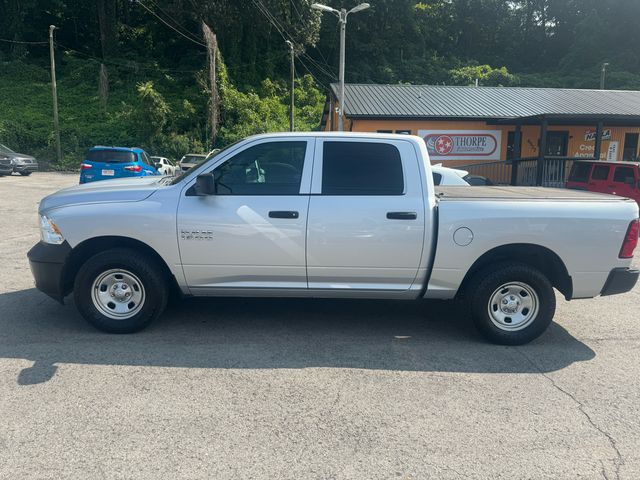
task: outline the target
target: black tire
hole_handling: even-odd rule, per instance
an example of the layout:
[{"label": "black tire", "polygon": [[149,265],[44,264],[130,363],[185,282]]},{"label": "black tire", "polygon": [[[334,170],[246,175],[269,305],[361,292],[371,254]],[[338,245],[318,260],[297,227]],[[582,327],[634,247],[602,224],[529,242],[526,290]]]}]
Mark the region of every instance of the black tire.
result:
[{"label": "black tire", "polygon": [[[74,282],[74,300],[79,311],[86,320],[99,330],[110,333],[133,333],[143,329],[160,316],[166,307],[169,289],[167,279],[160,265],[154,260],[135,251],[124,248],[118,248],[99,253],[88,259],[80,268]],[[100,311],[93,299],[93,284],[99,277],[109,271],[119,269],[132,274],[139,279],[142,288],[143,296],[138,311],[132,316],[128,318],[111,318]]]},{"label": "black tire", "polygon": [[[552,284],[542,272],[526,264],[506,262],[489,267],[478,272],[469,284],[468,293],[474,324],[483,336],[491,342],[503,345],[520,345],[528,343],[541,335],[549,326],[554,316],[556,304],[555,295]],[[537,313],[534,307],[530,309],[523,308],[524,302],[529,302],[533,305],[537,305]],[[506,300],[507,313],[502,310],[502,303]],[[510,307],[518,309],[511,318]],[[508,326],[507,322],[511,323],[515,319],[516,323]],[[527,294],[527,286],[532,295]],[[524,288],[517,292],[523,284]],[[505,316],[502,321],[498,317]]]},{"label": "black tire", "polygon": [[24,172],[19,172],[21,176],[30,176],[32,172],[30,171],[22,171]]}]

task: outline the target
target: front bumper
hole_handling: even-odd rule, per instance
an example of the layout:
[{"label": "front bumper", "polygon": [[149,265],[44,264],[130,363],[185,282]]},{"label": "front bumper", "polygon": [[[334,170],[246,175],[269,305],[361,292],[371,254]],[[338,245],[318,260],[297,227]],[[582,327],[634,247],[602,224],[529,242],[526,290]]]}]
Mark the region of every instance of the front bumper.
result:
[{"label": "front bumper", "polygon": [[601,292],[602,296],[624,293],[630,291],[635,285],[640,275],[640,270],[636,270],[627,268],[615,268],[610,273]]},{"label": "front bumper", "polygon": [[13,172],[17,173],[24,172],[34,172],[38,170],[38,164],[36,163],[32,163],[28,164],[17,164],[13,165]]},{"label": "front bumper", "polygon": [[30,249],[27,255],[29,260],[30,266],[35,282],[36,288],[62,304],[65,295],[63,277],[63,272],[66,261],[71,250],[70,246],[66,241],[61,244],[57,245],[48,244],[40,242]]}]

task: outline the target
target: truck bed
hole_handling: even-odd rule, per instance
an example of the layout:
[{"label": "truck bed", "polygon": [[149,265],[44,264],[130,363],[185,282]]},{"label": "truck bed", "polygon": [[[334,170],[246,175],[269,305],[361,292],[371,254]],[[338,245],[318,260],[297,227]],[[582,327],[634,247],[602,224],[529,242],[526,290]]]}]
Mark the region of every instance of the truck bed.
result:
[{"label": "truck bed", "polygon": [[618,196],[579,190],[556,188],[516,186],[435,186],[436,197],[441,201],[475,200],[506,201],[542,201],[617,202],[633,202],[633,200]]}]

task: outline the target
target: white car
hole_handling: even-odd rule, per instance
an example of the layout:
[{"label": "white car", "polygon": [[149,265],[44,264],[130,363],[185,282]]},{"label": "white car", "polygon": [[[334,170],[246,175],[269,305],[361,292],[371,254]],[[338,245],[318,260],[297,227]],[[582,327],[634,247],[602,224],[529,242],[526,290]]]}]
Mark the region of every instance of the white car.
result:
[{"label": "white car", "polygon": [[444,186],[461,185],[469,185],[469,183],[463,178],[468,175],[467,171],[444,167],[440,164],[432,165],[432,172],[434,185],[438,186],[440,185]]},{"label": "white car", "polygon": [[162,175],[175,176],[177,171],[177,167],[171,163],[171,161],[165,157],[151,156],[153,162],[155,167]]}]

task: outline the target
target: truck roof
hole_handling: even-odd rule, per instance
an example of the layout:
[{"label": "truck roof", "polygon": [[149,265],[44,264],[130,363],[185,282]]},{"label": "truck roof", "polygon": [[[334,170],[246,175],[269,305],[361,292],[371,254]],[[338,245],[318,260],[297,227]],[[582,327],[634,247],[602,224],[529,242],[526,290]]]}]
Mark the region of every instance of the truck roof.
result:
[{"label": "truck roof", "polygon": [[333,137],[344,138],[368,138],[391,139],[405,139],[418,140],[422,141],[421,137],[414,135],[370,132],[341,132],[333,131],[331,132],[317,131],[311,132],[282,132],[259,134],[250,137],[246,137],[251,139],[262,138],[293,137],[299,136],[304,137],[321,137],[329,138]]}]

